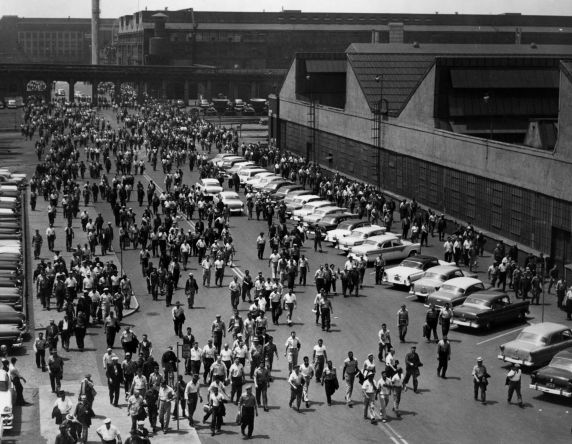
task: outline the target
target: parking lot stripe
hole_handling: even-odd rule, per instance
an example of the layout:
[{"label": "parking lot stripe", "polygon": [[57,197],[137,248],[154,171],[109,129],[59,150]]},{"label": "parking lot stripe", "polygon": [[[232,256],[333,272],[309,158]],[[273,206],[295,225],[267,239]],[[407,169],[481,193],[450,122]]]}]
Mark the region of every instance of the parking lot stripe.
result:
[{"label": "parking lot stripe", "polygon": [[517,329],[512,330],[496,336],[477,343],[476,345],[480,345],[488,342],[493,341],[502,337],[512,334],[521,330],[525,327],[524,326]]}]

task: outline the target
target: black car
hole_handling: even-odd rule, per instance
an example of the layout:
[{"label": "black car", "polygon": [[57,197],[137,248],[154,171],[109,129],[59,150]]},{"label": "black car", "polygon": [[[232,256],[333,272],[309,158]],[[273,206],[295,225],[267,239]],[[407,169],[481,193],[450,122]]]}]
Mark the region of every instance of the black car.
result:
[{"label": "black car", "polygon": [[572,349],[566,349],[556,354],[552,359],[548,365],[537,370],[532,373],[531,378],[530,388],[540,391],[561,396],[568,398],[572,398]]}]

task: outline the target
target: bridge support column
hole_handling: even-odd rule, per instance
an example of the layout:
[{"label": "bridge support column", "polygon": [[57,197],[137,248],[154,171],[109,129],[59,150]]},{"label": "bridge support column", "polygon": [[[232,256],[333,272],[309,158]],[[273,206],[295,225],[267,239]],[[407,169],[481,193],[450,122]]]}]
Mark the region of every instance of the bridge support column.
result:
[{"label": "bridge support column", "polygon": [[190,88],[189,81],[188,79],[185,79],[184,83],[183,100],[185,101],[185,105],[187,105],[190,98],[189,96],[190,92]]},{"label": "bridge support column", "polygon": [[113,83],[114,84],[113,101],[117,104],[119,104],[121,97],[121,82],[117,81]]},{"label": "bridge support column", "polygon": [[258,97],[257,90],[257,83],[253,81],[252,83],[251,81],[251,93],[250,98],[256,98]]},{"label": "bridge support column", "polygon": [[71,79],[68,80],[69,90],[69,97],[68,101],[73,103],[75,99],[75,80]]}]

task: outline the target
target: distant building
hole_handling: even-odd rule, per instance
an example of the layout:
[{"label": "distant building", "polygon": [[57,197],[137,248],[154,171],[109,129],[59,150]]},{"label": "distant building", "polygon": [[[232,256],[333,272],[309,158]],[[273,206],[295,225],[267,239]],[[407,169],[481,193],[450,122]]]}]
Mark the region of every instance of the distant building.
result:
[{"label": "distant building", "polygon": [[[517,14],[485,15],[442,14],[326,13],[303,12],[299,10],[285,10],[278,12],[220,12],[186,9],[177,11],[161,10],[146,10],[119,17],[117,49],[117,64],[128,64],[207,65],[225,68],[252,69],[287,68],[296,52],[319,52],[342,51],[351,43],[426,43],[531,44],[572,44],[572,17],[546,16],[528,16]],[[155,27],[159,21],[161,28],[157,36]]]},{"label": "distant building", "polygon": [[270,117],[273,135],[281,148],[300,153],[324,166],[378,186],[395,198],[415,199],[423,205],[462,223],[471,223],[494,238],[501,238],[536,252],[547,254],[562,266],[572,262],[572,137],[572,45],[507,45],[353,44],[343,53],[298,53],[291,66]]},{"label": "distant building", "polygon": [[[89,18],[84,19],[70,18],[26,18],[15,16],[2,16],[0,20],[0,59],[5,63],[56,63],[89,64],[91,60],[91,22]],[[102,63],[115,63],[115,55],[112,48],[113,34],[116,30],[116,19],[100,19],[100,42],[101,54],[100,59]]]}]

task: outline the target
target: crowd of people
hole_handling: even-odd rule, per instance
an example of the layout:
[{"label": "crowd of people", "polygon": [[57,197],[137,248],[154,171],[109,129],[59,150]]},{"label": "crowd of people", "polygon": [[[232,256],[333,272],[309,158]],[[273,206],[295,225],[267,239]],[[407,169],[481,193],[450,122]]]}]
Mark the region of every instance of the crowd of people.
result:
[{"label": "crowd of people", "polygon": [[[122,387],[132,425],[130,432],[131,443],[147,442],[152,432],[170,432],[170,416],[185,417],[192,427],[211,418],[211,433],[215,435],[230,415],[226,406],[234,403],[243,435],[251,437],[259,406],[268,413],[268,390],[275,384],[272,374],[274,359],[279,359],[278,346],[268,331],[267,310],[275,327],[284,311],[290,327],[297,304],[295,288],[306,285],[310,265],[302,250],[309,236],[304,225],[289,226],[283,205],[274,205],[266,195],[245,189],[249,218],[263,219],[268,225],[255,242],[259,260],[268,261],[269,273],[252,276],[248,269],[224,283],[225,269],[233,266],[235,248],[228,207],[184,182],[186,165],[201,177],[217,178],[224,186],[224,172],[209,160],[213,150],[238,153],[294,181],[371,222],[385,225],[388,231],[394,229],[394,213],[398,210],[402,236],[426,244],[435,231],[444,243],[444,260],[473,268],[486,243],[483,236],[468,225],[446,239],[448,230],[444,216],[421,209],[415,200],[396,202],[370,185],[322,171],[319,166],[271,145],[241,143],[236,131],[219,127],[183,110],[151,102],[131,110],[118,106],[115,125],[107,121],[92,107],[53,103],[27,105],[22,134],[34,141],[39,163],[30,181],[31,209],[35,210],[39,196],[46,201],[48,222],[45,234],[52,260],[42,259],[43,236],[37,229],[32,241],[37,266],[34,272],[36,294],[45,310],[55,309],[58,315],[34,342],[37,368],[48,372],[55,399],[53,416],[60,427],[59,443],[86,442],[93,415],[94,390],[91,375],[85,374],[75,408],[60,386],[65,364],[57,349],[70,350],[70,337],[75,336],[78,351],[83,351],[86,332],[95,325],[103,325],[108,349],[102,357],[108,383],[110,404],[118,407]],[[364,419],[387,422],[390,397],[396,417],[400,415],[400,401],[411,379],[415,393],[423,364],[414,346],[404,357],[403,367],[397,359],[386,323],[378,334],[380,371],[372,353],[360,363],[349,350],[341,368],[347,406],[352,408],[354,384],[357,379],[364,401]],[[140,272],[152,301],[164,300],[172,316],[174,334],[185,344],[185,356],[180,364],[171,346],[161,354],[153,349],[152,338],[121,325],[125,310],[131,309],[133,290],[130,277],[105,257],[115,248],[138,250]],[[328,357],[326,340],[319,338],[312,347],[312,356],[298,357],[302,342],[291,328],[283,349],[289,372],[290,406],[300,411],[302,401],[309,408],[312,381],[323,386],[328,406],[340,384],[335,364]],[[338,293],[336,283],[340,279],[342,295],[359,293],[367,266],[349,258],[341,270],[332,264],[317,265],[314,275],[316,324],[329,333],[334,309],[330,295]],[[195,307],[195,298],[201,289],[211,287],[214,270],[214,286],[228,288],[232,315],[227,322],[217,315],[202,347],[191,327],[185,327],[186,317]],[[518,295],[534,294],[534,272],[542,277],[543,268],[528,261],[521,276],[509,271],[514,257],[494,249],[495,266],[489,271],[492,285],[509,283]],[[436,373],[445,379],[451,348],[445,329],[440,340],[433,328],[439,367]],[[118,442],[120,435],[109,417],[96,431],[103,442]],[[486,391],[486,373],[480,360],[474,368],[475,394]],[[405,305],[396,316],[400,339],[403,343],[410,320]],[[90,203],[109,204],[114,220],[106,222],[100,213],[90,214]],[[164,187],[143,175],[147,169],[163,171]],[[65,236],[68,263],[54,245],[57,235]],[[184,288],[188,306],[172,302],[174,291]],[[514,369],[512,388],[520,398],[520,374]],[[237,308],[241,301],[250,304],[244,319]],[[54,227],[56,220],[63,220],[66,228],[59,234]],[[123,357],[114,351],[118,334]],[[522,281],[530,280],[530,290],[524,291]],[[80,222],[81,233],[74,232],[74,222]],[[559,292],[561,280],[551,274]],[[197,275],[188,269],[199,268],[202,276]],[[436,318],[451,319],[441,311]],[[131,206],[140,206],[140,217]]]}]

